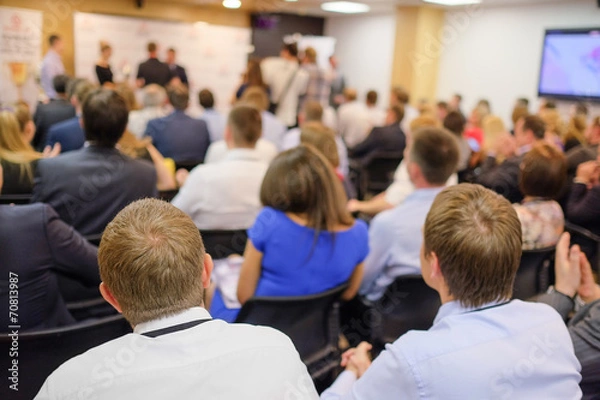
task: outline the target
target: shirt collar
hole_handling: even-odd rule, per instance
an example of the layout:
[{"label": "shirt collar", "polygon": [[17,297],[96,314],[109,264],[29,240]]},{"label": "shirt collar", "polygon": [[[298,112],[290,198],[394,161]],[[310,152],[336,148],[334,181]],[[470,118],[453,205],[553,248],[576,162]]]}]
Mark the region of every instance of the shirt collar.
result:
[{"label": "shirt collar", "polygon": [[441,305],[436,316],[434,320],[434,325],[438,323],[443,319],[449,316],[463,314],[496,306],[500,305],[507,302],[506,300],[499,300],[501,301],[496,301],[485,304],[479,307],[466,307],[462,305],[459,301],[451,301]]},{"label": "shirt collar", "polygon": [[255,149],[241,148],[234,148],[229,150],[228,151],[222,161],[244,160],[255,161],[260,161],[261,159],[259,155]]},{"label": "shirt collar", "polygon": [[529,144],[522,146],[517,149],[516,154],[519,156],[524,154],[528,152],[532,149],[533,145],[532,144]]},{"label": "shirt collar", "polygon": [[210,319],[211,317],[207,310],[201,307],[192,307],[180,313],[162,318],[141,323],[135,326],[134,333],[141,334],[143,333],[165,328],[199,319]]}]

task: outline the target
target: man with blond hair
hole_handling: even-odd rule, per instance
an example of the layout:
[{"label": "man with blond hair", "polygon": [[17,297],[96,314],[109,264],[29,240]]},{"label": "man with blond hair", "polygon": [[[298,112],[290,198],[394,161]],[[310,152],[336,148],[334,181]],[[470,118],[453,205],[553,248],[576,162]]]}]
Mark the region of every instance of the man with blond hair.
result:
[{"label": "man with blond hair", "polygon": [[171,204],[153,199],[144,199],[131,204],[121,211],[104,231],[98,255],[101,279],[100,290],[104,298],[132,324],[133,332],[94,348],[62,365],[47,378],[36,399],[68,398],[75,397],[149,399],[195,399],[199,396],[208,399],[316,399],[317,395],[306,369],[289,338],[274,329],[241,324],[232,325],[220,320],[213,320],[204,307],[204,291],[209,285],[213,264],[210,256],[205,252],[200,233],[190,218]]},{"label": "man with blond hair", "polygon": [[464,184],[448,188],[438,194],[425,221],[420,258],[424,281],[439,294],[442,304],[431,328],[426,331],[410,331],[391,344],[372,363],[367,355],[370,345],[364,342],[342,355],[342,364],[346,369],[322,396],[323,400],[338,399],[530,399],[580,399],[580,365],[576,358],[568,332],[560,316],[548,305],[511,300],[513,284],[520,261],[522,243],[520,220],[508,200],[478,185]]}]

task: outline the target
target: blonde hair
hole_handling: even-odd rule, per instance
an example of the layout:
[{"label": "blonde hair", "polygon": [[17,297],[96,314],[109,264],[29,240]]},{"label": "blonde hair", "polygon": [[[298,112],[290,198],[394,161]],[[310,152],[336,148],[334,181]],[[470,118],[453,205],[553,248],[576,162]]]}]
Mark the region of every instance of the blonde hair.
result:
[{"label": "blonde hair", "polygon": [[7,111],[2,111],[0,114],[0,158],[12,163],[19,164],[21,180],[26,176],[29,180],[33,180],[33,172],[31,162],[42,158],[42,154],[35,151],[31,145],[24,140],[17,117],[14,113]]},{"label": "blonde hair", "polygon": [[411,133],[423,128],[440,128],[441,124],[439,120],[432,114],[427,114],[427,113],[414,118],[411,122],[409,128]]},{"label": "blonde hair", "polygon": [[557,109],[549,109],[547,108],[540,111],[539,116],[546,125],[546,132],[550,132],[562,137],[564,136],[564,123]]},{"label": "blonde hair", "polygon": [[147,152],[147,147],[151,142],[151,138],[147,137],[139,139],[128,130],[125,130],[122,136],[118,142],[120,152],[130,157],[135,159],[140,158]]},{"label": "blonde hair", "polygon": [[330,163],[334,168],[338,168],[340,164],[339,156],[337,146],[335,140],[335,132],[321,123],[316,121],[312,121],[304,124],[301,129],[300,142],[302,144],[307,144],[312,146],[320,152]]},{"label": "blonde hair", "polygon": [[507,133],[504,123],[501,118],[495,115],[487,115],[483,120],[481,125],[484,135],[483,145],[485,149],[489,149],[493,148],[498,139],[503,135]]},{"label": "blonde hair", "polygon": [[584,144],[586,143],[585,133],[587,126],[587,121],[585,115],[574,115],[570,120],[564,134],[563,138],[562,138],[564,142],[573,139],[577,140],[579,143]]},{"label": "blonde hair", "polygon": [[140,323],[166,317],[196,306],[202,306],[204,290],[202,282],[205,251],[199,231],[191,219],[184,213],[169,203],[154,199],[144,199],[132,203],[123,209],[107,226],[103,234],[98,251],[98,260],[101,279],[118,302],[126,319],[134,326]]}]

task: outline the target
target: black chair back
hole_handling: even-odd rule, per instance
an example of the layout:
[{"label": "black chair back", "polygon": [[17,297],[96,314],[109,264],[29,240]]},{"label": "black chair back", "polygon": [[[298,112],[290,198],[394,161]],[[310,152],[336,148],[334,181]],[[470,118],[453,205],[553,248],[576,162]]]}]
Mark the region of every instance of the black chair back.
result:
[{"label": "black chair back", "polygon": [[307,367],[313,378],[317,379],[338,366],[339,362],[339,353],[338,342],[340,330],[339,321],[339,297],[347,287],[347,283],[319,294],[305,296],[287,297],[254,297],[247,301],[242,307],[236,320],[237,323],[247,323],[257,325],[269,326],[279,330],[289,336]]},{"label": "black chair back", "polygon": [[[59,328],[27,333],[19,333],[18,338],[18,364],[19,368],[18,381],[18,392],[9,389],[8,384],[13,384],[4,377],[5,382],[0,387],[0,399],[19,399],[30,400],[34,398],[48,376],[65,361],[94,347],[123,335],[132,332],[130,325],[120,314],[85,323]],[[14,346],[12,337],[4,332],[0,337],[0,341],[2,349],[2,370],[6,373],[12,364],[12,360],[9,354],[9,349]]]},{"label": "black chair back", "polygon": [[175,166],[176,170],[183,169],[190,171],[198,165],[202,164],[203,162],[204,161],[196,160],[190,160],[186,161],[177,161],[175,162]]},{"label": "black chair back", "polygon": [[23,204],[29,204],[31,201],[32,195],[30,194],[21,194],[17,195],[3,194],[5,195],[0,195],[0,204],[14,204],[18,205]]},{"label": "black chair back", "polygon": [[526,300],[546,291],[550,284],[550,278],[555,256],[555,247],[547,247],[547,248],[532,250],[523,250],[521,260],[516,276],[513,288],[513,298],[522,300]]},{"label": "black chair back", "polygon": [[232,230],[228,231],[224,230],[202,230],[200,231],[206,251],[214,259],[222,259],[234,254],[243,255],[248,237],[246,230]]},{"label": "black chair back", "polygon": [[372,338],[374,346],[381,346],[394,341],[399,337],[410,330],[426,330],[430,328],[441,304],[439,294],[425,283],[421,275],[399,276],[387,289],[383,297],[372,304],[371,317]]},{"label": "black chair back", "polygon": [[171,202],[179,192],[179,189],[176,189],[172,190],[167,190],[159,191],[158,199],[159,197],[159,199],[164,201]]},{"label": "black chair back", "polygon": [[600,273],[600,236],[597,235],[586,229],[568,222],[565,222],[565,231],[569,232],[571,236],[571,244],[578,244],[583,252],[585,253],[593,269],[599,273]]},{"label": "black chair back", "polygon": [[363,163],[363,166],[360,172],[359,189],[359,195],[363,198],[368,194],[376,195],[384,191],[393,181],[394,174],[403,157],[403,152],[395,152],[381,151],[372,153]]}]

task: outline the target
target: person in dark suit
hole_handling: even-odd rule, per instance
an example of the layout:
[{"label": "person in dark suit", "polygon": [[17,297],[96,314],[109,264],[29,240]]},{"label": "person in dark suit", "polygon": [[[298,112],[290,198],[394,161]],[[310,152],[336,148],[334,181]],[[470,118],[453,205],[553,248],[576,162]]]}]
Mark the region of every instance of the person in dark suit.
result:
[{"label": "person in dark suit", "polygon": [[50,204],[57,212],[63,221],[71,225],[83,235],[100,234],[111,219],[123,208],[132,201],[146,197],[156,197],[157,174],[151,163],[132,159],[122,153],[114,147],[125,131],[128,119],[128,110],[124,98],[114,91],[106,89],[97,89],[89,95],[82,107],[82,117],[86,139],[89,145],[82,149],[70,152],[51,159],[40,160],[36,172],[32,202],[44,202]]},{"label": "person in dark suit", "polygon": [[575,297],[578,296],[578,302],[584,303],[577,310],[568,322],[568,328],[576,355],[581,365],[581,378],[580,386],[583,393],[583,400],[597,399],[597,395],[600,391],[600,287],[595,281],[590,264],[585,255],[578,246],[569,247],[570,238],[568,233],[564,233],[557,245],[555,267],[555,285],[550,287],[547,293],[537,297],[535,300],[552,306],[566,321],[575,307]]},{"label": "person in dark suit", "polygon": [[567,201],[566,209],[567,219],[573,223],[589,230],[600,236],[600,155],[597,161],[590,161],[583,163],[578,166],[576,176]]},{"label": "person in dark suit", "polygon": [[61,153],[63,153],[79,149],[84,146],[85,136],[80,120],[82,104],[94,89],[93,84],[87,80],[83,80],[76,84],[73,95],[70,99],[71,103],[76,109],[76,116],[70,119],[55,124],[49,129],[48,134],[47,144],[52,147],[59,142],[61,146]]},{"label": "person in dark suit", "polygon": [[[0,242],[3,248],[11,251],[0,251],[0,301],[8,307],[11,283],[18,285],[19,289],[18,296],[19,300],[18,321],[22,331],[45,329],[71,324],[75,322],[66,307],[57,284],[57,273],[67,274],[88,286],[98,287],[100,280],[97,261],[97,248],[89,243],[71,227],[61,221],[55,211],[46,204],[17,205],[0,205]],[[5,330],[10,324],[8,311],[0,314],[1,330]],[[0,165],[0,190],[2,186],[2,169]]]},{"label": "person in dark suit", "polygon": [[181,83],[188,86],[189,84],[185,68],[177,64],[176,63],[176,52],[174,48],[169,48],[167,52],[166,64],[168,65],[170,70],[173,77],[178,77]]},{"label": "person in dark suit", "polygon": [[47,103],[39,103],[34,116],[34,123],[36,127],[36,132],[32,144],[37,151],[42,151],[48,139],[46,139],[48,131],[53,124],[75,117],[75,109],[72,104],[68,101],[66,94],[66,88],[70,78],[66,75],[58,75],[53,78],[53,84],[58,97],[52,99]]},{"label": "person in dark suit", "polygon": [[404,117],[404,109],[402,105],[398,104],[391,107],[388,111],[386,122],[386,126],[373,128],[369,135],[360,143],[353,148],[349,149],[349,157],[356,159],[365,159],[375,152],[384,151],[403,153],[406,146],[406,137],[400,126],[401,121]]},{"label": "person in dark suit", "polygon": [[154,145],[161,154],[165,157],[171,158],[176,162],[187,162],[191,161],[201,163],[203,162],[208,148],[210,144],[210,138],[207,125],[205,121],[192,118],[185,114],[185,110],[189,102],[189,92],[187,87],[183,85],[178,85],[168,89],[168,98],[175,111],[166,117],[154,119],[149,121],[144,135],[151,137]]},{"label": "person in dark suit", "polygon": [[[475,182],[494,191],[508,199],[512,203],[518,203],[523,200],[523,195],[519,188],[519,181],[520,167],[524,154],[528,152],[536,142],[544,139],[546,125],[538,116],[530,115],[518,120],[515,127],[514,144],[511,138],[507,138],[507,140],[499,140],[497,148],[490,150],[487,158],[482,165],[480,174],[475,177]],[[502,163],[498,164],[496,160],[496,155],[502,155],[507,157]]]},{"label": "person in dark suit", "polygon": [[154,83],[164,87],[169,84],[174,76],[171,71],[168,65],[162,62],[157,59],[157,46],[155,42],[151,42],[146,46],[149,54],[149,59],[138,66],[137,83],[138,87],[142,87]]}]

